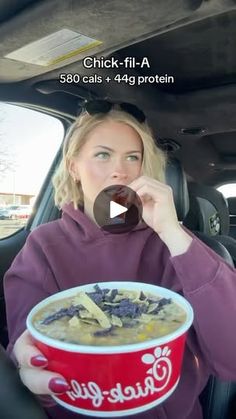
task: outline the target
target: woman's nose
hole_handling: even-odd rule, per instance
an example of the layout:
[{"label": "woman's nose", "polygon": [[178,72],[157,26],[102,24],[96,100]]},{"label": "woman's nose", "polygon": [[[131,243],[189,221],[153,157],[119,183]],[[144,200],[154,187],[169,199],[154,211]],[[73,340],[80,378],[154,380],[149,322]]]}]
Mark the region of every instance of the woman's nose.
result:
[{"label": "woman's nose", "polygon": [[117,172],[113,172],[111,178],[114,179],[121,180],[123,181],[127,179],[128,178],[127,174],[119,171],[115,171]]},{"label": "woman's nose", "polygon": [[123,180],[127,179],[128,176],[127,171],[123,162],[119,161],[116,161],[113,166],[113,170],[111,176],[114,179],[119,179]]}]

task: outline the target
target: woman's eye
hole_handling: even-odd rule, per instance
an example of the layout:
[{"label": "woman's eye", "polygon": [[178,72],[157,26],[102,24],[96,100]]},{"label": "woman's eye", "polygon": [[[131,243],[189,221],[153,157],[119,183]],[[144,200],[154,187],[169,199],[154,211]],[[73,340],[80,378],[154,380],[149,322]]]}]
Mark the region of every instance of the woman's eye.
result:
[{"label": "woman's eye", "polygon": [[109,153],[107,152],[100,152],[96,154],[95,157],[98,157],[100,159],[105,159],[109,157]]},{"label": "woman's eye", "polygon": [[135,155],[131,155],[126,158],[131,161],[135,161],[139,160],[139,157]]}]

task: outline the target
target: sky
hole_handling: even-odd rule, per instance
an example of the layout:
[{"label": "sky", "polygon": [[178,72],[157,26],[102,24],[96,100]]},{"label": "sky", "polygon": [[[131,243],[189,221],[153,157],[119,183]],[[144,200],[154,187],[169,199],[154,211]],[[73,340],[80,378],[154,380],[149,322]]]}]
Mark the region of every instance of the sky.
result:
[{"label": "sky", "polygon": [[7,159],[13,161],[14,170],[9,170],[2,175],[0,170],[0,193],[4,192],[12,194],[16,193],[37,195],[56,153],[64,137],[64,128],[61,122],[55,118],[38,112],[12,105],[0,103],[0,165],[3,158],[4,160],[3,152],[6,151],[7,155]]}]

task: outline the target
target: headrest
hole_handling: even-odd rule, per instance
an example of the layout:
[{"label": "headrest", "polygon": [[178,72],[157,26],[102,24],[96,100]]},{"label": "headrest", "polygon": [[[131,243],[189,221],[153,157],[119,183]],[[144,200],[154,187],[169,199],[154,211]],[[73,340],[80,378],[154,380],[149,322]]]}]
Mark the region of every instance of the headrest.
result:
[{"label": "headrest", "polygon": [[183,220],[188,212],[189,208],[189,198],[186,177],[182,167],[179,161],[175,159],[169,160],[167,164],[165,176],[166,182],[172,188],[177,215],[179,221],[183,221]]},{"label": "headrest", "polygon": [[[227,202],[222,193],[218,191],[213,187],[205,185],[200,185],[193,182],[188,185],[189,190],[190,206],[190,212],[188,215],[188,220],[191,224],[189,227],[196,229],[205,233],[209,235],[228,235],[229,231],[229,214]],[[185,221],[184,223],[187,227],[188,225]]]}]

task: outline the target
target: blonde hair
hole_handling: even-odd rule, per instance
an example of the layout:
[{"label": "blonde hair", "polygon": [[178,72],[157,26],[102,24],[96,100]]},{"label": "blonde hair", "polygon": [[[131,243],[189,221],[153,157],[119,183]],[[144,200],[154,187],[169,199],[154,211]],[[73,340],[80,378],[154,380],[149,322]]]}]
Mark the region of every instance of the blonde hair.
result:
[{"label": "blonde hair", "polygon": [[67,203],[73,202],[76,209],[83,204],[83,192],[80,184],[75,182],[69,172],[69,163],[71,159],[77,156],[81,148],[86,141],[88,134],[100,124],[106,121],[114,121],[124,123],[132,127],[139,135],[142,141],[143,147],[142,174],[165,183],[165,176],[166,156],[164,152],[156,146],[152,132],[150,128],[146,122],[140,123],[131,115],[123,111],[111,108],[113,109],[105,114],[100,114],[91,115],[85,112],[77,118],[70,128],[66,136],[63,149],[63,157],[53,177],[53,184],[55,191],[54,199],[55,205],[61,208]]}]

